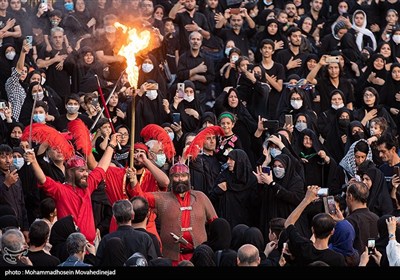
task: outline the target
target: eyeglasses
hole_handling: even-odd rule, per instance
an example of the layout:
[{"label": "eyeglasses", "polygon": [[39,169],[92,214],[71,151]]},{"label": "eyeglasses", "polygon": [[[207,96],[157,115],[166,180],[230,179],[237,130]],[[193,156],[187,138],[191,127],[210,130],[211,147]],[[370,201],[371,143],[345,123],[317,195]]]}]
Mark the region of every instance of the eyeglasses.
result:
[{"label": "eyeglasses", "polygon": [[130,135],[127,133],[122,133],[120,134],[122,138],[127,137]]},{"label": "eyeglasses", "polygon": [[366,93],[365,92],[364,97],[375,97],[375,95],[371,93]]}]

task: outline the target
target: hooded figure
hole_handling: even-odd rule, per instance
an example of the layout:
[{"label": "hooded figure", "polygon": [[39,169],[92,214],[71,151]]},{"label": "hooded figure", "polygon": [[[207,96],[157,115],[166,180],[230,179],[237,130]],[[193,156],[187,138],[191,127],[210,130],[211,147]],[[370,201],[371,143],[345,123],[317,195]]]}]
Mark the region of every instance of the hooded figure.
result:
[{"label": "hooded figure", "polygon": [[345,258],[347,266],[358,266],[359,261],[360,257],[358,251],[353,247],[353,243],[355,239],[356,234],[354,228],[351,223],[344,219],[345,220],[338,221],[335,226],[334,230],[334,234],[330,238],[328,248],[342,254]]},{"label": "hooded figure", "polygon": [[210,199],[215,207],[219,217],[223,217],[228,221],[232,228],[238,224],[243,223],[251,225],[257,222],[258,216],[253,208],[254,204],[254,196],[256,191],[257,183],[256,177],[253,173],[251,164],[246,152],[240,149],[235,149],[229,152],[227,163],[228,167],[220,173],[215,182],[213,189],[210,194]]}]

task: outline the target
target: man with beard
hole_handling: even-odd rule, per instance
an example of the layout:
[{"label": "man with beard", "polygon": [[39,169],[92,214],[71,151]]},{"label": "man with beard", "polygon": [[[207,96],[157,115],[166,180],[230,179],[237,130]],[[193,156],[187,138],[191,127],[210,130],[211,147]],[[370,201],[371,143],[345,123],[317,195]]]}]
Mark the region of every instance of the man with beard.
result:
[{"label": "man with beard", "polygon": [[[85,159],[76,155],[70,158],[66,164],[66,182],[63,184],[52,179],[46,176],[37,161],[34,153],[30,151],[25,153],[25,161],[32,164],[32,168],[37,179],[39,188],[43,188],[44,192],[55,200],[58,216],[58,220],[69,215],[73,216],[75,222],[89,242],[93,243],[96,235],[96,231],[92,207],[91,195],[98,186],[101,181],[105,179],[107,170],[110,164],[114,150],[117,145],[117,138],[121,137],[117,134],[113,134],[109,143],[103,155],[96,168],[88,174],[88,168]],[[88,157],[94,157],[91,153]]]},{"label": "man with beard", "polygon": [[171,181],[170,185],[171,191],[167,192],[158,192],[144,193],[137,179],[137,171],[133,168],[128,168],[127,175],[131,185],[132,194],[143,196],[148,200],[150,208],[154,209],[160,219],[161,227],[160,232],[163,248],[163,255],[167,258],[171,258],[175,267],[181,260],[188,260],[192,257],[194,248],[201,244],[207,240],[207,235],[205,225],[218,217],[213,206],[208,198],[203,192],[192,190],[190,186],[189,169],[187,165],[180,163],[176,163],[171,168],[169,173]]},{"label": "man with beard", "polygon": [[308,54],[300,52],[300,47],[302,39],[302,33],[299,27],[292,27],[288,29],[288,33],[289,48],[282,50],[276,54],[276,62],[281,63],[285,68],[286,77],[293,74],[300,74],[302,63],[307,58]]}]

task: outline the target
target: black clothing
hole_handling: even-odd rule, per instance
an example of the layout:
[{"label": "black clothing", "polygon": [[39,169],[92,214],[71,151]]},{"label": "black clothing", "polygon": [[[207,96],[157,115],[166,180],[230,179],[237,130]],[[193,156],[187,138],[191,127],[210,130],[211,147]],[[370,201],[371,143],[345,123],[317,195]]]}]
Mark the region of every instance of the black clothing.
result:
[{"label": "black clothing", "polygon": [[132,226],[123,225],[118,227],[117,231],[108,234],[103,237],[100,243],[97,251],[96,256],[100,263],[105,256],[105,248],[107,243],[111,238],[116,237],[120,238],[123,243],[125,247],[126,256],[131,256],[133,253],[138,252],[142,253],[147,260],[157,259],[157,254],[153,242],[150,236],[146,233],[135,230]]},{"label": "black clothing", "polygon": [[286,228],[289,238],[289,249],[295,258],[294,262],[298,265],[305,266],[313,262],[318,261],[322,261],[326,263],[330,266],[337,267],[342,267],[346,266],[345,259],[343,255],[330,249],[319,250],[314,247],[313,243],[310,239],[300,235],[298,231],[294,225],[290,225]]},{"label": "black clothing", "polygon": [[[257,183],[256,178],[252,172],[251,164],[246,153],[240,149],[233,149],[227,156],[235,161],[234,171],[230,171],[229,167],[220,173],[215,182],[214,187],[210,195],[210,199],[216,209],[218,216],[226,219],[232,228],[238,224],[245,224],[252,225],[256,219],[253,207],[254,205],[253,198],[255,194]],[[225,182],[227,187],[226,191],[222,190],[218,185],[218,184]]]},{"label": "black clothing", "polygon": [[56,257],[48,254],[46,253],[42,250],[34,252],[29,250],[27,255],[26,255],[31,261],[34,267],[54,267],[60,264],[60,260]]},{"label": "black clothing", "polygon": [[353,226],[356,233],[356,237],[354,241],[353,247],[358,251],[360,255],[365,251],[365,247],[367,246],[368,238],[378,238],[378,233],[377,222],[379,218],[376,214],[372,212],[367,208],[360,208],[355,210],[351,213],[345,219],[349,221]]},{"label": "black clothing", "polygon": [[4,180],[5,182],[5,173],[0,172],[0,205],[7,205],[11,207],[14,211],[18,221],[18,223],[22,231],[29,231],[29,225],[28,221],[27,212],[25,206],[24,196],[23,192],[22,183],[20,179],[14,184],[9,187],[5,185]]},{"label": "black clothing", "polygon": [[[61,115],[59,118],[54,121],[54,125],[57,130],[61,132],[66,132],[67,130],[67,126],[68,124],[71,120],[68,119],[66,115]],[[81,119],[84,123],[88,129],[90,129],[94,121],[87,116],[83,114],[78,113],[78,114],[77,118]]]}]

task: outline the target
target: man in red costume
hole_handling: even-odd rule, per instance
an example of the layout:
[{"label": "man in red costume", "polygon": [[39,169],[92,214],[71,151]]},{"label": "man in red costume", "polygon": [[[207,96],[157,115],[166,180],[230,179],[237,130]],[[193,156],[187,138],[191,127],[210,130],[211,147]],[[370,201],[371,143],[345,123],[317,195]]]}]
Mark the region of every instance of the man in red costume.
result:
[{"label": "man in red costume", "polygon": [[93,243],[96,235],[96,230],[95,226],[91,200],[91,194],[97,187],[101,181],[105,179],[107,170],[110,164],[114,149],[117,145],[117,139],[120,137],[119,134],[113,134],[109,143],[103,155],[96,168],[89,174],[85,159],[75,155],[66,162],[66,182],[63,184],[52,179],[44,174],[36,159],[34,152],[29,151],[25,153],[25,161],[31,163],[35,175],[37,179],[39,188],[43,188],[44,192],[55,200],[57,209],[58,219],[62,218],[68,215],[72,215],[76,223],[89,242]]},{"label": "man in red costume", "polygon": [[177,265],[182,260],[189,260],[192,256],[194,248],[207,240],[207,235],[205,225],[217,218],[216,211],[208,198],[203,192],[192,190],[190,186],[189,169],[187,165],[181,163],[177,163],[171,167],[169,174],[171,181],[170,186],[172,191],[164,192],[143,192],[140,184],[137,179],[137,172],[135,168],[128,168],[127,175],[131,185],[127,190],[133,195],[138,195],[143,196],[148,200],[150,208],[154,209],[160,220],[161,225],[160,236],[162,241],[164,257],[169,258],[173,260],[173,265]]},{"label": "man in red costume", "polygon": [[[134,143],[134,166],[136,170],[137,179],[143,191],[147,192],[148,190],[161,191],[166,191],[170,181],[167,175],[155,165],[152,161],[147,158],[148,148],[144,143]],[[106,173],[106,186],[105,190],[111,205],[115,202],[122,199],[128,199],[133,196],[130,192],[126,190],[126,185],[130,183],[128,179],[124,185],[124,178],[126,171],[124,168],[113,167],[111,166]],[[156,217],[155,213],[150,213],[149,222],[146,229],[157,236],[160,241],[161,241],[154,222]],[[110,232],[117,230],[117,225],[114,218],[113,218],[110,225]]]}]

